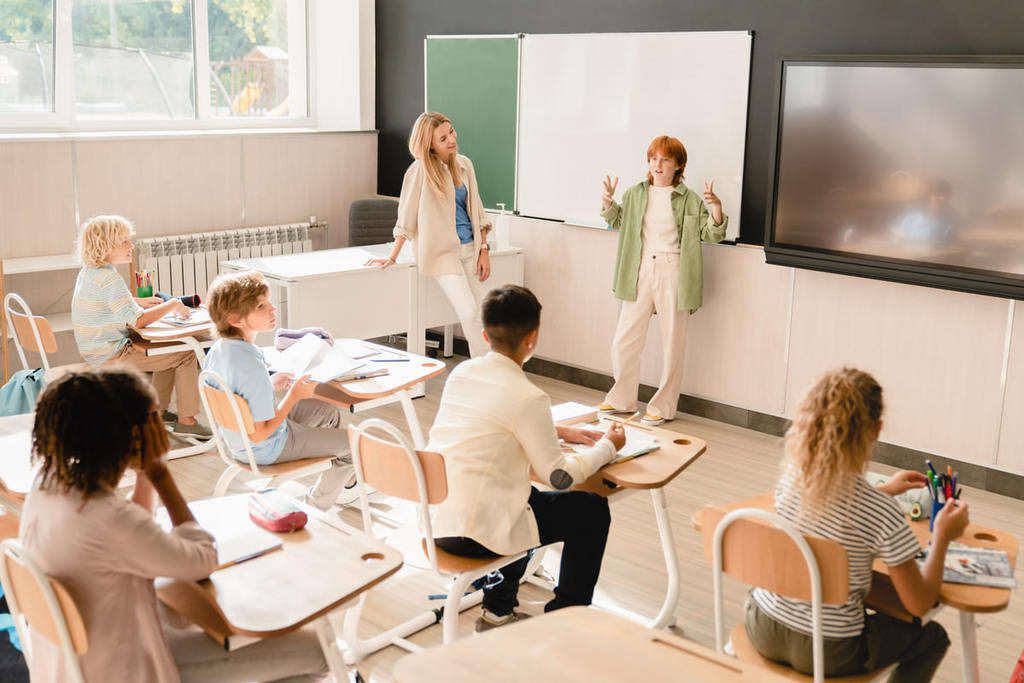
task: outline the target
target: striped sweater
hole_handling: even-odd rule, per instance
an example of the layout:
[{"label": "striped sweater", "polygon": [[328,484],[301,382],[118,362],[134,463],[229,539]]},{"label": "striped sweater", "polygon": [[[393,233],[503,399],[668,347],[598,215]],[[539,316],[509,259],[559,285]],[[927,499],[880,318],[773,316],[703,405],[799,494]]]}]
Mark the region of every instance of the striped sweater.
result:
[{"label": "striped sweater", "polygon": [[[781,476],[775,491],[776,513],[795,524],[803,534],[836,540],[848,553],[850,596],[844,605],[823,605],[823,635],[827,638],[845,638],[859,636],[864,626],[863,599],[871,587],[873,559],[878,556],[888,566],[899,565],[915,557],[921,548],[898,504],[891,496],[874,488],[861,475],[856,478],[852,495],[846,500],[832,505],[822,514],[800,516],[800,497],[799,472],[791,466]],[[784,597],[759,588],[752,591],[752,597],[760,608],[771,617],[789,628],[808,634],[812,632],[811,607],[810,603]]]},{"label": "striped sweater", "polygon": [[124,280],[112,264],[98,267],[83,267],[78,276],[72,301],[72,320],[75,338],[82,357],[92,365],[97,366],[110,359],[128,343],[129,327],[144,311],[134,300]]}]

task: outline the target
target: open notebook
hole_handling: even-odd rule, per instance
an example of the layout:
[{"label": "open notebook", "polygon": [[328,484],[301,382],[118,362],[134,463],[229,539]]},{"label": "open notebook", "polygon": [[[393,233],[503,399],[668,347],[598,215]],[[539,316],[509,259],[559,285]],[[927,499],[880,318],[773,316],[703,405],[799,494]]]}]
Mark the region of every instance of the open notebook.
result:
[{"label": "open notebook", "polygon": [[[614,464],[647,454],[661,448],[657,438],[647,429],[627,425],[625,428],[626,442],[623,447],[619,449],[617,457],[609,464]],[[591,424],[574,423],[574,427],[596,431],[603,433],[609,428],[611,421],[605,419]],[[565,444],[578,452],[584,451],[591,447],[580,444]]]},{"label": "open notebook", "polygon": [[[218,557],[218,569],[256,557],[277,549],[282,546],[282,542],[278,536],[255,525],[249,518],[247,512],[242,512],[238,517],[213,514],[216,510],[207,510],[207,515],[192,509],[197,521],[200,526],[214,536]],[[155,519],[160,526],[168,531],[172,528],[166,509],[161,507],[156,512]]]},{"label": "open notebook", "polygon": [[313,334],[306,334],[296,342],[281,352],[266,355],[271,370],[278,372],[289,372],[297,378],[309,374],[312,380],[323,383],[338,379],[344,380],[368,375],[379,368],[365,368],[366,360],[350,358],[342,349],[335,349],[321,338]]}]

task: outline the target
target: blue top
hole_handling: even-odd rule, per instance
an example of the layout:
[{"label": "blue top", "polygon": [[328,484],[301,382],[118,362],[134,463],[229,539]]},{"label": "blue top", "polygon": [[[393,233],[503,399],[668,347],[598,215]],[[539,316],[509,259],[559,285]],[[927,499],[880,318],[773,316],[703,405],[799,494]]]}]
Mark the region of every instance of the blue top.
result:
[{"label": "blue top", "polygon": [[[203,369],[214,371],[224,379],[230,391],[244,398],[248,404],[254,422],[272,419],[276,412],[274,391],[262,351],[254,345],[239,339],[221,338],[208,350]],[[261,442],[251,444],[256,463],[260,465],[274,464],[283,449],[288,435],[287,420],[284,420],[274,433]],[[249,462],[239,432],[223,429],[222,433],[233,456],[244,462]]]},{"label": "blue top", "polygon": [[467,198],[468,190],[464,183],[461,187],[455,188],[456,222],[456,228],[460,243],[465,244],[473,242],[473,233],[472,224],[467,212]]}]

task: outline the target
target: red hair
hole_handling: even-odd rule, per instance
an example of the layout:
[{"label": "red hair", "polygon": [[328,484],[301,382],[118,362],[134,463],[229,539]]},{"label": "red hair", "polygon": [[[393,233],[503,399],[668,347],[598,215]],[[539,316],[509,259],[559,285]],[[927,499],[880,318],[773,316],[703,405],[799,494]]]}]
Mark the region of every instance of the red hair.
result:
[{"label": "red hair", "polygon": [[[687,160],[687,152],[681,141],[676,138],[664,135],[655,138],[650,144],[647,151],[647,160],[649,161],[656,154],[660,154],[666,157],[672,158],[680,168],[675,173],[673,178],[672,185],[677,186],[683,178],[683,173]],[[646,177],[650,183],[653,183],[653,178],[649,170]]]}]

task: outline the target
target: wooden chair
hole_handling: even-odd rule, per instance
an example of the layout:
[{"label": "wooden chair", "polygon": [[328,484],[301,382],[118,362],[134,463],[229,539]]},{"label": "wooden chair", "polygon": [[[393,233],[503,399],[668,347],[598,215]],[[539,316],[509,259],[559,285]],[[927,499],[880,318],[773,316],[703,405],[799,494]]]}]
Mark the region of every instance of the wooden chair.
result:
[{"label": "wooden chair", "polygon": [[88,648],[88,640],[83,619],[69,592],[60,582],[46,576],[35,561],[16,539],[6,539],[0,543],[0,577],[25,655],[30,667],[32,663],[31,642],[27,626],[31,626],[33,632],[58,645],[65,660],[66,672],[70,680],[76,683],[85,683],[77,655],[84,654]]},{"label": "wooden chair", "polygon": [[[706,506],[701,513],[701,530],[705,557],[713,562],[713,576],[716,649],[725,653],[725,635],[722,572],[745,583],[791,598],[811,603],[812,609],[814,683],[825,681],[822,624],[822,604],[841,605],[849,598],[849,570],[846,550],[835,541],[802,535],[793,524],[766,510],[751,508],[741,508],[730,512]],[[748,638],[744,625],[740,624],[731,631],[730,643],[737,657],[795,681],[805,681],[813,679],[796,671],[789,666],[772,661],[760,655]],[[827,679],[858,683],[872,681],[891,672],[895,664],[865,674]]]},{"label": "wooden chair", "polygon": [[[411,527],[383,540],[401,551],[406,564],[432,570],[445,586],[447,596],[439,618],[438,610],[430,610],[367,640],[358,636],[358,626],[366,594],[360,597],[359,603],[345,614],[344,639],[351,648],[348,654],[353,664],[366,655],[393,644],[411,651],[423,649],[406,640],[407,636],[441,621],[444,644],[457,639],[458,613],[481,602],[483,591],[475,591],[467,596],[465,591],[473,581],[526,555],[526,551],[517,554],[492,558],[468,558],[450,554],[436,547],[430,521],[429,506],[443,502],[448,495],[444,456],[437,453],[415,450],[406,436],[391,424],[381,419],[371,418],[348,428],[351,452],[360,490],[364,532],[373,535],[373,520],[366,489],[368,485],[387,495],[417,504],[417,515],[423,529]],[[382,432],[390,438],[386,440],[368,434],[370,430]]]},{"label": "wooden chair", "polygon": [[[24,350],[39,353],[44,371],[44,379],[48,382],[71,370],[85,368],[86,364],[73,364],[51,367],[47,355],[57,352],[57,342],[51,326],[44,316],[33,315],[27,303],[18,294],[11,292],[4,297],[4,311],[20,361],[25,369],[30,369]],[[17,304],[21,311],[15,311],[11,304]]]},{"label": "wooden chair", "polygon": [[[199,376],[199,388],[204,411],[211,428],[218,452],[226,467],[214,486],[214,496],[223,496],[232,480],[240,473],[247,470],[259,477],[271,477],[270,486],[275,486],[279,483],[329,469],[334,456],[317,457],[268,465],[257,465],[250,438],[255,429],[249,406],[243,398],[230,392],[224,379],[214,371],[204,369]],[[220,431],[226,428],[240,434],[248,460],[248,465],[234,458]]]}]

